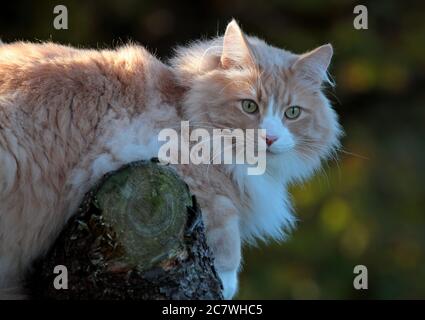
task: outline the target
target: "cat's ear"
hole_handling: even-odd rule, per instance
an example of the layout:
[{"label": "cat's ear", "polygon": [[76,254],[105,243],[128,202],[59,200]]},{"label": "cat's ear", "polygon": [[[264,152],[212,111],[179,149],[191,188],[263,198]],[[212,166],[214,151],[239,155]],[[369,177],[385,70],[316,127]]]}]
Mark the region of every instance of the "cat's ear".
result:
[{"label": "cat's ear", "polygon": [[254,62],[253,57],[248,43],[243,32],[235,20],[232,20],[227,26],[223,39],[223,48],[222,53],[220,59],[220,64],[222,68],[227,69],[235,67],[242,67],[248,66]]},{"label": "cat's ear", "polygon": [[323,81],[329,81],[327,70],[330,64],[333,53],[333,49],[331,44],[327,44],[319,47],[313,50],[302,55],[297,59],[292,68],[298,76],[305,80],[309,81],[313,85],[321,85]]}]

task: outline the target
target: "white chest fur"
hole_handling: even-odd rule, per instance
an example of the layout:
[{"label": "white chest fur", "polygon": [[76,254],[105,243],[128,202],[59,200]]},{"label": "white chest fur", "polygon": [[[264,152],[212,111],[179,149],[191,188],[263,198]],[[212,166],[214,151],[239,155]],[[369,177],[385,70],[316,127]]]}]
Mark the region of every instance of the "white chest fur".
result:
[{"label": "white chest fur", "polygon": [[243,241],[253,242],[257,239],[263,240],[270,238],[279,240],[285,238],[285,232],[291,229],[294,225],[295,219],[292,214],[292,210],[287,191],[285,186],[281,179],[279,174],[274,174],[268,170],[262,175],[246,175],[245,170],[242,170],[235,175],[239,175],[237,183],[249,196],[250,206],[241,219],[241,232]]}]

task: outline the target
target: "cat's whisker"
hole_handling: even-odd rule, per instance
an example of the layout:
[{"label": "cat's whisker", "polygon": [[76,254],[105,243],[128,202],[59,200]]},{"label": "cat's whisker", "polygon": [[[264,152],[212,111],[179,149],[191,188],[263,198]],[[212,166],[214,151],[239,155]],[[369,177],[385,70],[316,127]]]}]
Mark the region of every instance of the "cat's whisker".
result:
[{"label": "cat's whisker", "polygon": [[347,155],[348,155],[359,158],[365,160],[369,160],[371,159],[367,157],[359,154],[347,151],[341,148],[340,147],[339,152],[346,154]]}]

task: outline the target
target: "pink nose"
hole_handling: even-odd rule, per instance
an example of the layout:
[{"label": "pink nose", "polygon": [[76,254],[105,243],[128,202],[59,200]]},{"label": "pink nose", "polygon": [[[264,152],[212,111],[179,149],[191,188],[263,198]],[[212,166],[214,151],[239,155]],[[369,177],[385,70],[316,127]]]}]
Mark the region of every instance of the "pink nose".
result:
[{"label": "pink nose", "polygon": [[275,136],[271,136],[267,135],[266,138],[266,142],[267,146],[270,146],[279,138]]}]

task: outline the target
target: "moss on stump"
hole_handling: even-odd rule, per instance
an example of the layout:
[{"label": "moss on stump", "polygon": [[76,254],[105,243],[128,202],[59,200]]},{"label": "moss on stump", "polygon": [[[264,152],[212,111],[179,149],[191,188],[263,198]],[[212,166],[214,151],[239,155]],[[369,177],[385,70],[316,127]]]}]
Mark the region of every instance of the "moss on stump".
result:
[{"label": "moss on stump", "polygon": [[[171,168],[154,161],[141,161],[133,163],[105,176],[86,196],[76,215],[68,222],[48,254],[36,263],[34,270],[28,278],[28,287],[31,297],[35,299],[221,299],[221,285],[213,266],[212,254],[206,244],[200,209],[185,184]],[[52,273],[56,265],[65,265],[68,271],[68,289],[54,289],[54,279],[59,275]]]}]

